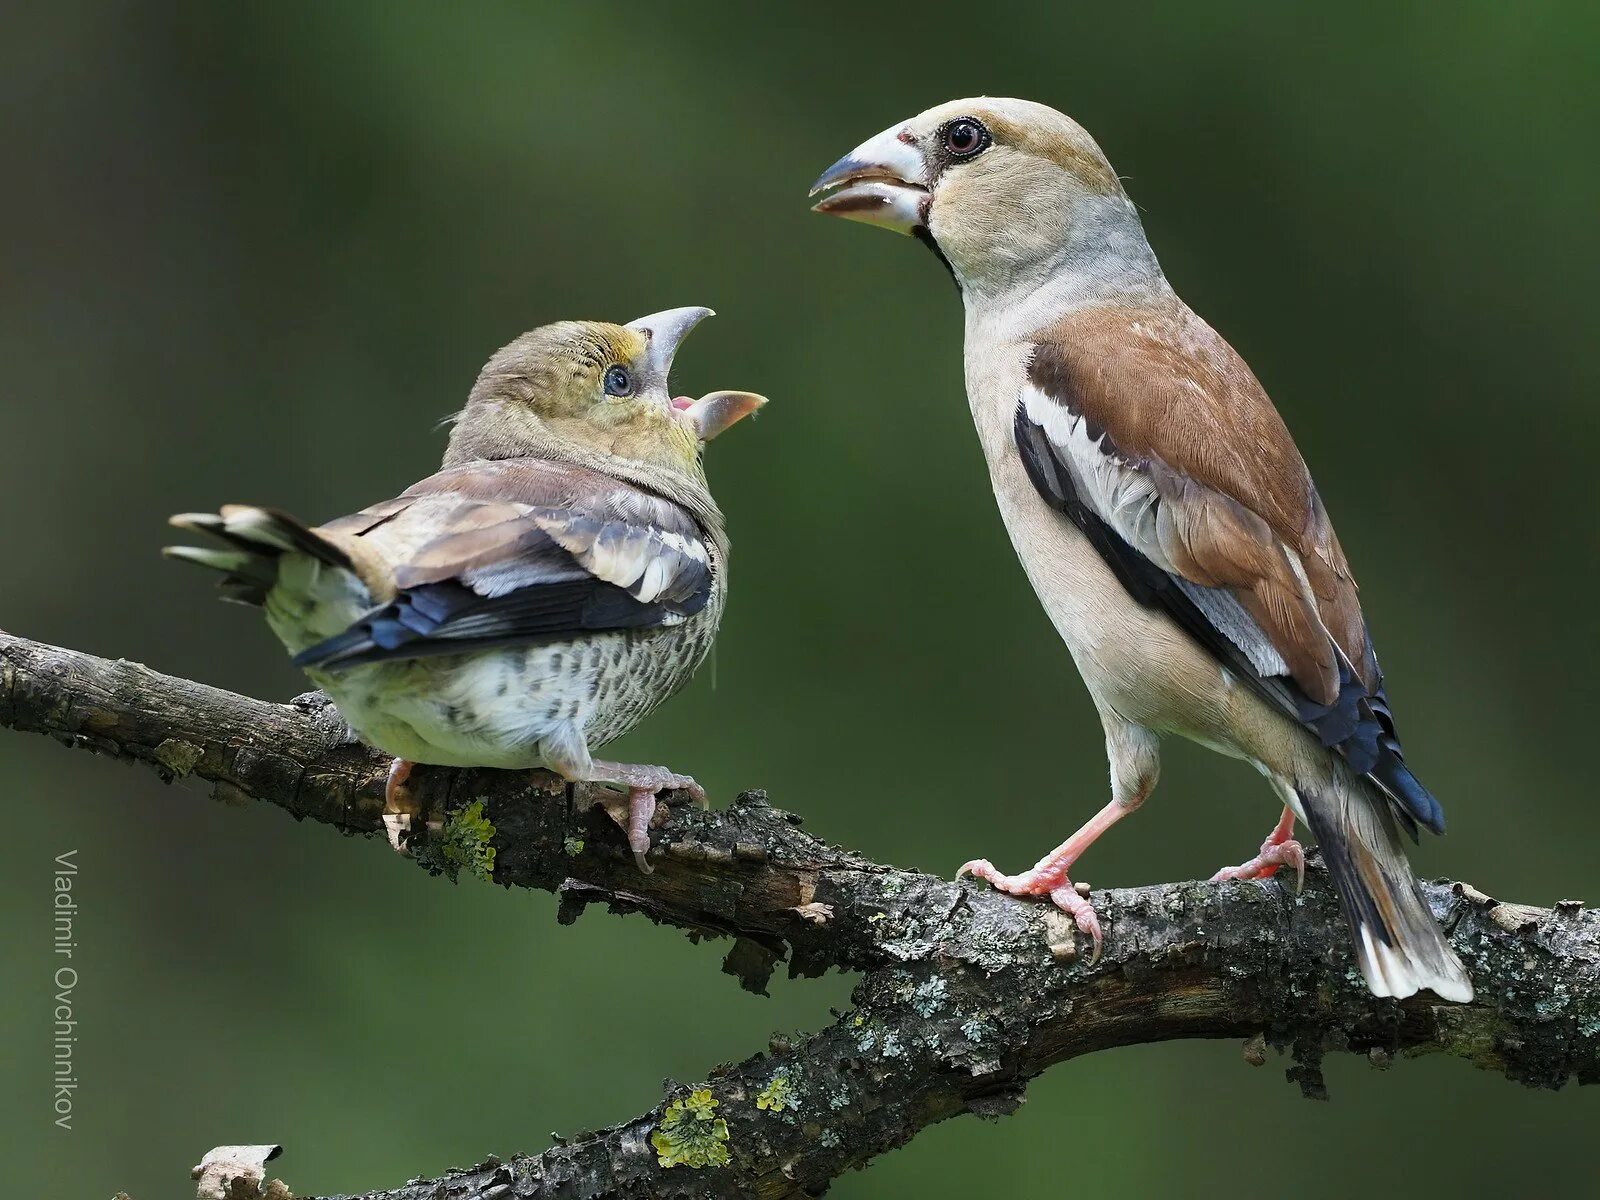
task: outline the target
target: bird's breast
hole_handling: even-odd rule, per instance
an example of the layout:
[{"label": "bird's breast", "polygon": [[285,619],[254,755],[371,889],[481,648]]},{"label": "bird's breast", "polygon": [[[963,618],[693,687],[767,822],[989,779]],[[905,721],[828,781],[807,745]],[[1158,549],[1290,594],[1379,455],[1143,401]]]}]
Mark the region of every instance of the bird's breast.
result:
[{"label": "bird's breast", "polygon": [[625,734],[688,682],[711,648],[720,614],[721,596],[716,593],[707,608],[677,625],[657,629],[616,631],[532,645],[488,649],[466,654],[374,663],[342,671],[312,672],[313,680],[328,692],[355,732],[387,753],[421,763],[518,769],[542,766],[541,743],[572,729],[592,750]]},{"label": "bird's breast", "polygon": [[1026,377],[1026,348],[974,352],[970,344],[966,371],[969,400],[997,504],[1018,558],[1049,619],[1067,646],[1094,699],[1129,720],[1158,729],[1210,728],[1227,703],[1231,686],[1222,670],[1164,614],[1136,603],[1078,527],[1044,501],[1030,480],[1014,440],[1014,416]]}]

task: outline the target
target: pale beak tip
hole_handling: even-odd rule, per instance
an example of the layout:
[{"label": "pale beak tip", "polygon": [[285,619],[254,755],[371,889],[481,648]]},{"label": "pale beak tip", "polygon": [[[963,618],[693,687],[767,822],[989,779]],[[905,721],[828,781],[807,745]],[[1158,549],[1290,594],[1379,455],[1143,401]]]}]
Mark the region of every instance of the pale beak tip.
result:
[{"label": "pale beak tip", "polygon": [[702,397],[681,411],[691,423],[702,441],[708,441],[746,417],[753,415],[768,403],[767,398],[754,393],[734,391],[719,391]]},{"label": "pale beak tip", "polygon": [[704,306],[686,306],[650,314],[627,323],[625,327],[642,333],[653,340],[659,335],[671,337],[676,343],[702,320],[716,315],[714,310]]},{"label": "pale beak tip", "polygon": [[642,334],[646,341],[645,362],[648,373],[664,388],[675,355],[683,340],[702,320],[715,315],[712,309],[702,306],[687,306],[651,314],[628,323],[625,328]]}]

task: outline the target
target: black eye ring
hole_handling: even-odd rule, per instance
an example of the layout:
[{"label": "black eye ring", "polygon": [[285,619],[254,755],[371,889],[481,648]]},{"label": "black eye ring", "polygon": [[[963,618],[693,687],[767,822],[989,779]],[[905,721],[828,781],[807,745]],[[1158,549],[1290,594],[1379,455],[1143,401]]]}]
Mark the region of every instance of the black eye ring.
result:
[{"label": "black eye ring", "polygon": [[619,365],[612,365],[606,370],[603,380],[604,391],[609,395],[619,397],[625,397],[632,394],[634,387],[633,377],[626,367]]},{"label": "black eye ring", "polygon": [[959,117],[947,123],[942,132],[942,143],[947,152],[955,159],[964,160],[975,157],[992,144],[992,138],[985,126],[974,117]]}]

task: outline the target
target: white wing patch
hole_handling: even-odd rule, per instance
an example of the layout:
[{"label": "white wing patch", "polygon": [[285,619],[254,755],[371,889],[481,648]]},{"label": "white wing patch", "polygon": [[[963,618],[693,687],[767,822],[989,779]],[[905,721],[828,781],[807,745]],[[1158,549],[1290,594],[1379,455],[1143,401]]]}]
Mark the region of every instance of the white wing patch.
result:
[{"label": "white wing patch", "polygon": [[1103,447],[1104,435],[1091,439],[1086,419],[1030,384],[1022,391],[1022,406],[1027,417],[1045,432],[1060,463],[1069,471],[1077,497],[1140,554],[1169,575],[1212,625],[1248,657],[1253,667],[1264,676],[1289,675],[1287,664],[1242,604],[1230,590],[1192,584],[1177,573],[1160,540],[1158,526],[1162,500],[1152,477]]},{"label": "white wing patch", "polygon": [[582,578],[587,572],[583,568],[569,564],[564,571],[546,561],[531,561],[521,558],[512,558],[496,563],[491,563],[476,567],[462,573],[461,580],[479,595],[488,598],[497,598],[524,587]]},{"label": "white wing patch", "polygon": [[1196,605],[1215,628],[1244,653],[1258,673],[1264,676],[1286,676],[1290,673],[1286,662],[1266,638],[1256,622],[1229,589],[1206,587],[1194,584],[1179,576],[1173,576],[1179,587]]},{"label": "white wing patch", "polygon": [[1151,477],[1132,468],[1114,454],[1101,449],[1103,437],[1091,439],[1085,419],[1031,385],[1023,388],[1023,406],[1028,418],[1043,429],[1055,449],[1058,459],[1069,469],[1078,497],[1140,553],[1169,574],[1174,569],[1161,545],[1157,532],[1158,493]]},{"label": "white wing patch", "polygon": [[646,605],[687,589],[693,591],[708,577],[709,555],[703,541],[654,524],[637,524],[619,519],[599,523],[561,513],[537,514],[539,526],[595,577],[623,588]]}]

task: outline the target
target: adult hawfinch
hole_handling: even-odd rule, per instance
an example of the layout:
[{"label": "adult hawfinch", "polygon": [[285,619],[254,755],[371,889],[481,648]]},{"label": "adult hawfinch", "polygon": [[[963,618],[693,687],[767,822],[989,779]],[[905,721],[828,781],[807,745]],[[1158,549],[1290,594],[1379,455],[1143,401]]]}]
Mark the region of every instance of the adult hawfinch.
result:
[{"label": "adult hawfinch", "polygon": [[1174,732],[1251,763],[1267,777],[1286,809],[1256,857],[1213,878],[1258,879],[1305,862],[1292,834],[1297,817],[1317,836],[1351,930],[1361,970],[1375,995],[1407,996],[1424,987],[1454,1001],[1471,999],[1471,984],[1431,918],[1402,851],[1400,831],[1443,830],[1442,810],[1405,764],[1351,571],[1309,473],[1285,425],[1244,360],[1173,292],[1149,246],[1136,211],[1100,148],[1076,122],[1037,102],[979,97],[935,107],[866,141],[823,174],[812,192],[827,190],[816,211],[912,234],[930,246],[956,278],[965,304],[965,387],[1002,516],[1030,581],[1084,677],[1102,719],[1111,767],[1111,802],[1033,868],[1013,877],[978,859],[962,869],[1013,895],[1049,895],[1100,948],[1099,919],[1067,875],[1089,844],[1145,800],[1157,781],[1159,735]]}]

